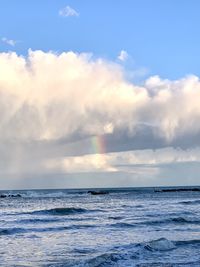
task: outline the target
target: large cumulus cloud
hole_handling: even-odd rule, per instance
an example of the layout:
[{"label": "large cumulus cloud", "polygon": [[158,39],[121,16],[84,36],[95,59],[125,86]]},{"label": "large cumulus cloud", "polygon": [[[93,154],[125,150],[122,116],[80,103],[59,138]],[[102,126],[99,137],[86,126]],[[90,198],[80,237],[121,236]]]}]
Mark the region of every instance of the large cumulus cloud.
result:
[{"label": "large cumulus cloud", "polygon": [[[199,147],[200,143],[200,104],[200,82],[198,77],[192,75],[173,81],[154,76],[144,81],[142,85],[136,85],[126,80],[126,71],[117,63],[94,57],[90,54],[80,54],[69,52],[58,54],[52,52],[34,51],[30,50],[26,58],[15,53],[0,53],[0,174],[8,173],[12,175],[26,173],[38,174],[58,171],[75,172],[106,171],[113,172],[127,170],[128,174],[134,171],[131,166],[138,163],[133,154],[113,154],[109,156],[80,156],[98,152],[91,149],[91,137],[96,136],[103,138],[105,147],[104,153],[132,150],[144,150],[143,156],[146,150],[161,149],[165,147],[182,148],[178,151],[170,154],[184,155],[184,162],[190,161],[194,149]],[[164,159],[161,163],[156,156],[157,161],[155,164],[164,164]],[[154,166],[154,172],[158,173],[158,165]],[[124,161],[124,167],[118,164],[121,160]],[[140,164],[149,164],[148,160]],[[146,170],[146,165],[139,171]],[[183,149],[191,152],[186,154]],[[149,158],[153,152],[148,152]],[[70,156],[77,156],[74,158],[66,158]],[[171,162],[176,162],[173,156]],[[195,162],[200,160],[195,158]]]},{"label": "large cumulus cloud", "polygon": [[128,82],[124,79],[123,71],[119,65],[100,59],[94,59],[88,54],[76,54],[72,52],[57,54],[50,52],[46,53],[41,51],[29,51],[29,55],[25,58],[14,53],[0,53],[0,136],[4,139],[39,140],[48,140],[64,138],[68,139],[78,136],[100,135],[124,130],[128,132],[129,136],[134,136],[135,132],[139,125],[151,127],[155,136],[164,138],[170,143],[175,138],[189,134],[197,134],[200,130],[199,120],[200,116],[200,83],[198,77],[191,76],[175,81],[163,80],[158,77],[151,77],[141,86],[137,86]]}]

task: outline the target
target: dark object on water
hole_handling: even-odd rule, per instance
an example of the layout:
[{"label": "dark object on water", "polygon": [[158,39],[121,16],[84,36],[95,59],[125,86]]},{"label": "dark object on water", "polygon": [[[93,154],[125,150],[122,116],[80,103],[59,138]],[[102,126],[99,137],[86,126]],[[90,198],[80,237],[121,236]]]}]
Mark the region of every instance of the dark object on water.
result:
[{"label": "dark object on water", "polygon": [[88,191],[88,193],[90,193],[92,195],[102,195],[109,194],[109,192],[105,191]]},{"label": "dark object on water", "polygon": [[5,195],[6,194],[2,194],[1,193],[0,198],[12,197],[13,198],[23,197],[19,194],[17,194],[13,195],[15,194],[11,194]]},{"label": "dark object on water", "polygon": [[172,188],[170,189],[164,189],[156,190],[155,188],[154,192],[186,192],[191,191],[200,192],[200,188]]},{"label": "dark object on water", "polygon": [[23,197],[19,194],[15,194],[17,195],[8,195],[11,197]]}]

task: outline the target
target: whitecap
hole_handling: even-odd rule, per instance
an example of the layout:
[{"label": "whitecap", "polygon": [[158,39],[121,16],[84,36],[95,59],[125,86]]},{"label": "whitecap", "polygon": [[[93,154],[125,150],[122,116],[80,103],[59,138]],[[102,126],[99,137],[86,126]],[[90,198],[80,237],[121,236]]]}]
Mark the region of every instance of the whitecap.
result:
[{"label": "whitecap", "polygon": [[152,250],[159,251],[166,251],[171,250],[176,248],[176,247],[173,242],[165,238],[159,238],[161,239],[151,241],[146,243],[144,247],[149,250],[154,251]]}]

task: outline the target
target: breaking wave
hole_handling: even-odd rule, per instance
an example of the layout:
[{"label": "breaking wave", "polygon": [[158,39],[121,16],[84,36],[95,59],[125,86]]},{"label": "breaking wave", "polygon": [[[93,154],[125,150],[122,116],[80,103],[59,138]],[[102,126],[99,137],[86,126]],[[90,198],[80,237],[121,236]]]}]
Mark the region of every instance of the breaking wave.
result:
[{"label": "breaking wave", "polygon": [[116,266],[117,262],[121,259],[121,256],[119,254],[110,252],[112,253],[106,253],[99,255],[96,256],[86,262],[85,262],[84,266],[92,267],[109,266]]},{"label": "breaking wave", "polygon": [[192,217],[171,217],[173,218],[169,218],[158,220],[146,221],[140,224],[150,225],[169,224],[173,223],[174,224],[200,224],[200,219]]},{"label": "breaking wave", "polygon": [[76,214],[85,213],[90,211],[92,210],[88,210],[83,208],[67,207],[64,207],[60,208],[56,208],[40,210],[34,211],[29,214],[41,214],[46,215],[44,214],[49,215],[67,215]]},{"label": "breaking wave", "polygon": [[56,227],[51,227],[33,228],[6,228],[0,229],[0,236],[7,235],[16,235],[30,233],[35,233],[52,232],[56,232],[68,230],[77,230],[82,229],[93,228],[97,226],[87,224],[81,225],[81,224],[79,225],[62,226]]},{"label": "breaking wave", "polygon": [[49,192],[39,191],[39,190],[37,191],[30,191],[22,192],[21,195],[22,197],[27,198],[61,198],[70,197],[68,196],[76,193],[74,192],[66,192],[62,191],[52,192],[47,191]]},{"label": "breaking wave", "polygon": [[161,238],[157,240],[153,240],[149,242],[147,242],[144,246],[144,248],[151,251],[166,251],[171,250],[176,248],[175,244],[171,241],[165,238]]}]

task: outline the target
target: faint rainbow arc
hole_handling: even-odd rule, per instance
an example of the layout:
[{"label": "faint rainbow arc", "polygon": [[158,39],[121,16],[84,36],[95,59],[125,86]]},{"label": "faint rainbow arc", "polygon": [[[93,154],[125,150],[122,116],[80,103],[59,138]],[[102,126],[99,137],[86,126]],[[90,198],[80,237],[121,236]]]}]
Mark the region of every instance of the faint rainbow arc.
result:
[{"label": "faint rainbow arc", "polygon": [[91,139],[91,141],[93,153],[98,154],[102,154],[106,153],[106,145],[105,140],[103,136],[93,136]]}]

